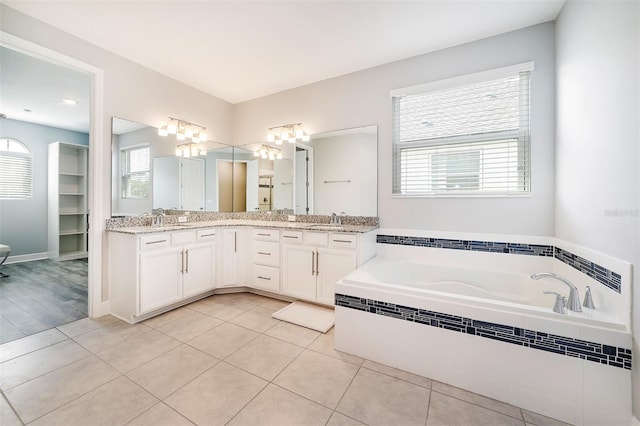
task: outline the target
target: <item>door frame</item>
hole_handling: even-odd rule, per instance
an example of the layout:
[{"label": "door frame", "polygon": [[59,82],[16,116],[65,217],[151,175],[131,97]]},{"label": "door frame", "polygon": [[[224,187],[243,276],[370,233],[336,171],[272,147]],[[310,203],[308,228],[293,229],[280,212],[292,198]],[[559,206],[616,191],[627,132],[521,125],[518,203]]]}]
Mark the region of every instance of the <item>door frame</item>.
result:
[{"label": "door frame", "polygon": [[89,143],[89,190],[88,199],[89,205],[88,280],[88,316],[94,318],[110,313],[109,300],[102,302],[103,252],[103,240],[105,232],[105,224],[108,217],[100,195],[104,184],[104,173],[109,163],[102,158],[101,152],[105,149],[103,103],[104,78],[102,69],[74,58],[0,30],[0,45],[36,58],[55,63],[89,74],[91,78],[90,120]]}]

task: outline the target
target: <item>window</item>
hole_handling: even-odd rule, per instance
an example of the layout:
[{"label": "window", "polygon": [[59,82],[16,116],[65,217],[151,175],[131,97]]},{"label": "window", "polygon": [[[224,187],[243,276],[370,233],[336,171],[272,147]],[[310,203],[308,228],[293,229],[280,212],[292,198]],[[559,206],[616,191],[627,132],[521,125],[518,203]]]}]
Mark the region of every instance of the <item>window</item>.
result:
[{"label": "window", "polygon": [[32,155],[28,147],[18,140],[10,138],[0,138],[0,199],[31,199],[33,191]]},{"label": "window", "polygon": [[394,156],[393,193],[397,196],[495,196],[526,195],[530,193],[529,118],[529,76],[533,63],[528,63],[491,71],[392,91],[393,105],[393,148]]},{"label": "window", "polygon": [[121,178],[122,198],[145,199],[150,197],[150,157],[149,146],[140,146],[121,150]]}]

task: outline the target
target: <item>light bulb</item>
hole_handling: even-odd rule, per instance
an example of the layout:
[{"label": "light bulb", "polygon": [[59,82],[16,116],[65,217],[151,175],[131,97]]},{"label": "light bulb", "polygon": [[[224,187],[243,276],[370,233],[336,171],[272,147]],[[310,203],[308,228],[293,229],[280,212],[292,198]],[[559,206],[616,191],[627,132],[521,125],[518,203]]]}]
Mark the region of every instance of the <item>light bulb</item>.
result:
[{"label": "light bulb", "polygon": [[207,142],[208,138],[205,129],[203,129],[200,133],[200,134],[199,138],[201,142]]},{"label": "light bulb", "polygon": [[297,129],[295,132],[295,136],[297,139],[301,139],[304,135],[304,131],[301,129]]},{"label": "light bulb", "polygon": [[185,137],[188,138],[193,138],[194,132],[193,134],[193,130],[189,127],[188,126],[185,130]]},{"label": "light bulb", "polygon": [[183,157],[188,158],[192,155],[189,154],[191,154],[190,150],[187,146],[183,151]]},{"label": "light bulb", "polygon": [[277,139],[276,141],[275,139],[275,144],[278,145],[282,145],[283,142],[282,139]]},{"label": "light bulb", "polygon": [[258,151],[254,151],[254,157],[260,157],[260,152]]},{"label": "light bulb", "polygon": [[282,131],[281,134],[281,138],[282,140],[286,140],[289,139],[289,132],[287,131]]},{"label": "light bulb", "polygon": [[176,138],[179,140],[185,140],[185,134],[184,129],[181,128],[180,130],[179,128],[176,134]]},{"label": "light bulb", "polygon": [[191,156],[196,157],[198,156],[199,152],[198,147],[196,146],[191,146],[190,152],[191,150]]},{"label": "light bulb", "polygon": [[272,151],[270,151],[268,155],[269,160],[275,160],[275,153]]},{"label": "light bulb", "polygon": [[269,132],[268,134],[267,141],[269,142],[273,142],[271,143],[275,142],[275,134],[273,132]]},{"label": "light bulb", "polygon": [[279,160],[283,159],[283,155],[282,152],[278,152],[276,156],[277,159]]},{"label": "light bulb", "polygon": [[302,141],[305,142],[309,142],[310,140],[310,135],[306,134],[304,134],[303,138],[302,136]]},{"label": "light bulb", "polygon": [[176,156],[180,156],[182,155],[182,151],[180,147],[176,147],[175,154]]},{"label": "light bulb", "polygon": [[200,149],[200,154],[201,156],[205,156],[207,155],[207,151],[203,149],[201,151]]},{"label": "light bulb", "polygon": [[164,124],[158,129],[158,134],[161,136],[167,136],[168,134],[167,126],[168,125]]},{"label": "light bulb", "polygon": [[167,130],[168,134],[176,134],[177,130],[177,126],[176,123],[172,122],[171,122],[167,124]]},{"label": "light bulb", "polygon": [[296,138],[294,137],[292,137],[288,139],[289,144],[290,143],[294,143],[296,142]]}]

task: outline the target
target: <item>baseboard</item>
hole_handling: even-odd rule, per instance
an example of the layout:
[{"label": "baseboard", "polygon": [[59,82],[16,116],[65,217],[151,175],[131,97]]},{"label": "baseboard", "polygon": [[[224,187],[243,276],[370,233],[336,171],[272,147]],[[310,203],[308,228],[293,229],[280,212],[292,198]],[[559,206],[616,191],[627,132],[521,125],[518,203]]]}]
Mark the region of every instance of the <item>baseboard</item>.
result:
[{"label": "baseboard", "polygon": [[640,421],[637,417],[633,416],[632,416],[630,424],[630,426],[640,426]]},{"label": "baseboard", "polygon": [[9,256],[6,261],[4,265],[9,264],[26,262],[31,261],[48,259],[48,252],[43,252],[41,253],[36,253],[21,255]]}]

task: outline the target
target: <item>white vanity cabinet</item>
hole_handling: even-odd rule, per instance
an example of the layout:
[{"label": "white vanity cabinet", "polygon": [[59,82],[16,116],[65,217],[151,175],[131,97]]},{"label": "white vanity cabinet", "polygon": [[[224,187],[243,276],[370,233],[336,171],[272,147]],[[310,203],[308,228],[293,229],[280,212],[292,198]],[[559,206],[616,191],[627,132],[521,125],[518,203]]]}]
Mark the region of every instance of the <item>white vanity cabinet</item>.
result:
[{"label": "white vanity cabinet", "polygon": [[273,229],[259,229],[253,229],[252,251],[251,256],[252,263],[251,270],[252,274],[251,279],[251,287],[269,291],[275,293],[280,293],[280,231]]},{"label": "white vanity cabinet", "polygon": [[232,287],[243,286],[249,281],[250,259],[247,252],[251,244],[251,228],[240,227],[238,228],[219,228],[218,230],[222,235],[221,255],[220,264],[221,273],[219,277],[220,287]]},{"label": "white vanity cabinet", "polygon": [[150,313],[181,302],[211,290],[215,287],[215,230],[196,230],[167,232],[139,235],[110,233],[110,269],[111,295],[110,302],[112,314],[126,321],[133,323]]},{"label": "white vanity cabinet", "polygon": [[282,240],[283,256],[282,292],[287,295],[330,305],[334,305],[334,293],[335,283],[341,278],[357,268],[361,264],[373,257],[373,251],[366,248],[367,244],[364,240],[359,242],[359,236],[354,234],[302,231],[284,231]]}]

